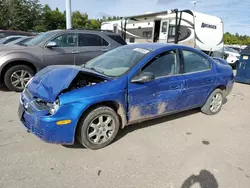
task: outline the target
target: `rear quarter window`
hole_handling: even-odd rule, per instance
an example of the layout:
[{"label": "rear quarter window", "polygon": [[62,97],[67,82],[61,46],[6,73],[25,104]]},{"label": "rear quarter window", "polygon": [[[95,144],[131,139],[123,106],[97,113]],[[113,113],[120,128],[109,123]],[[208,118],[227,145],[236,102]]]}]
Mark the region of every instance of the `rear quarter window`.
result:
[{"label": "rear quarter window", "polygon": [[122,45],[126,45],[126,43],[121,36],[117,35],[108,35],[108,37],[109,37],[113,40]]}]

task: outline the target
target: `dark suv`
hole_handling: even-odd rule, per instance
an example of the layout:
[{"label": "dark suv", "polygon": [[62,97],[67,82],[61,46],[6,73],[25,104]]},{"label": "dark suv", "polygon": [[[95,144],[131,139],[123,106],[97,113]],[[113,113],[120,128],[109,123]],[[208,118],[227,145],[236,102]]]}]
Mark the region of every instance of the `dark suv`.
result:
[{"label": "dark suv", "polygon": [[0,81],[6,85],[10,90],[17,91],[21,91],[24,89],[25,85],[34,74],[48,65],[82,65],[91,59],[100,55],[110,50],[126,44],[122,37],[112,32],[97,30],[54,30],[39,35],[27,42],[21,46],[6,46],[0,48]]}]

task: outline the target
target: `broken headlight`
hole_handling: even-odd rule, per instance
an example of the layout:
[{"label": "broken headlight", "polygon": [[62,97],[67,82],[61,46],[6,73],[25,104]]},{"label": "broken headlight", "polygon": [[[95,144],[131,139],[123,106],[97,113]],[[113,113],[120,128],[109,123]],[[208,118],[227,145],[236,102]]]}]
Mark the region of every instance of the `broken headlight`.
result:
[{"label": "broken headlight", "polygon": [[60,102],[58,98],[55,102],[51,103],[47,103],[47,105],[49,109],[48,109],[50,114],[52,115],[56,113],[59,108],[60,104]]}]

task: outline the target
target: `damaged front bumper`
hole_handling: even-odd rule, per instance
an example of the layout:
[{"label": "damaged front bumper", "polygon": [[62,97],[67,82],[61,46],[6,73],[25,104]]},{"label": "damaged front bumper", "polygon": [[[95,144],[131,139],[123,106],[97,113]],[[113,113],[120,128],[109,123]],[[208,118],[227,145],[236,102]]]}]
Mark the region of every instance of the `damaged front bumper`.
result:
[{"label": "damaged front bumper", "polygon": [[[32,133],[44,141],[49,143],[62,144],[67,144],[69,145],[74,143],[76,125],[78,121],[78,115],[75,110],[78,110],[76,106],[72,105],[67,105],[61,106],[57,112],[53,115],[49,115],[47,110],[41,109],[37,106],[33,100],[24,95],[24,91],[21,95],[19,104],[18,113],[19,118],[24,126],[25,126],[28,132]],[[63,125],[57,125],[57,121],[58,122],[66,119],[70,119],[70,123]]]}]

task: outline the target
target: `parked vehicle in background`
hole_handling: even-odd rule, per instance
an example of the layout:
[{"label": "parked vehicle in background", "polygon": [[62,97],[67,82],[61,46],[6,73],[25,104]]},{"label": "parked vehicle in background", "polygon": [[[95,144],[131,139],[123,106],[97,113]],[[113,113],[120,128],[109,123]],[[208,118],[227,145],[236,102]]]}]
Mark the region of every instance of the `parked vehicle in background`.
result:
[{"label": "parked vehicle in background", "polygon": [[236,67],[239,61],[240,57],[240,56],[239,52],[229,47],[224,47],[224,53],[225,53],[227,57],[226,56],[226,60],[230,66],[231,65],[233,68],[237,68]]},{"label": "parked vehicle in background", "polygon": [[26,36],[22,37],[13,41],[6,44],[5,45],[5,46],[18,45],[26,45],[24,44],[33,38],[34,37],[29,37]]},{"label": "parked vehicle in background", "polygon": [[238,47],[229,47],[235,50],[239,53],[243,50],[242,49]]},{"label": "parked vehicle in background", "polygon": [[175,9],[171,10],[159,12],[147,13],[139,15],[129,16],[121,20],[103,22],[100,29],[110,30],[115,32],[123,37],[126,42],[131,43],[160,42],[158,43],[173,43],[180,44],[199,49],[207,54],[212,55],[213,52],[223,50],[224,42],[223,38],[224,34],[223,28],[224,26],[222,19],[216,16],[202,13],[190,10],[179,10]]},{"label": "parked vehicle in background", "polygon": [[18,31],[10,30],[0,30],[0,39],[3,38],[10,36],[18,35],[27,36],[34,36],[34,34],[29,32]]},{"label": "parked vehicle in background", "polygon": [[225,60],[218,58],[214,60],[204,53],[196,49],[180,45],[160,44],[149,43],[147,44],[134,44],[122,46],[91,60],[81,67],[79,66],[50,66],[37,73],[34,77],[27,85],[20,97],[20,101],[18,113],[21,121],[28,130],[46,142],[62,144],[73,144],[76,137],[83,146],[92,149],[99,149],[104,147],[111,143],[115,138],[120,128],[124,128],[127,125],[186,110],[200,107],[202,112],[209,115],[217,114],[221,109],[225,97],[231,92],[234,82],[234,77],[232,68],[227,64]]},{"label": "parked vehicle in background", "polygon": [[33,38],[24,44],[26,46],[5,46],[4,49],[0,49],[0,81],[6,85],[11,91],[22,91],[25,85],[35,73],[49,65],[82,65],[91,59],[119,46],[126,44],[124,40],[118,35],[112,32],[92,30],[54,30],[39,35]]},{"label": "parked vehicle in background", "polygon": [[24,36],[15,35],[17,36],[10,36],[0,39],[0,45],[4,45],[10,42],[14,41],[23,37]]}]

